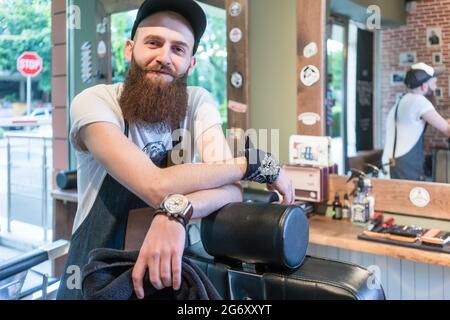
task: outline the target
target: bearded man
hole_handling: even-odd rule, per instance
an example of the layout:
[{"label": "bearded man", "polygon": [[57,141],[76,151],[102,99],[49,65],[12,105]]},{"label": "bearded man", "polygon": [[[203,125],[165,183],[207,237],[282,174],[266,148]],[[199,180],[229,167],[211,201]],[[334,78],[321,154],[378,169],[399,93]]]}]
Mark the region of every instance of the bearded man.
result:
[{"label": "bearded man", "polygon": [[[233,158],[221,128],[221,118],[213,98],[205,89],[186,86],[186,80],[196,64],[195,54],[207,23],[205,12],[192,0],[145,0],[138,11],[130,39],[126,42],[125,52],[130,68],[124,84],[100,85],[88,89],[76,96],[71,105],[71,125],[70,140],[76,150],[78,165],[78,207],[74,223],[70,248],[57,299],[82,299],[81,289],[71,282],[70,276],[76,266],[81,269],[88,261],[89,251],[98,248],[123,249],[128,212],[133,209],[147,206],[158,208],[141,248],[132,276],[136,297],[144,298],[143,281],[149,281],[156,289],[171,288],[180,289],[182,256],[185,244],[186,226],[190,218],[200,218],[218,210],[230,202],[242,202],[242,191],[239,180],[250,180],[265,183],[282,194],[284,204],[294,203],[294,193],[291,182],[270,155],[257,151],[256,163],[250,163],[252,150],[247,149],[240,158]],[[174,146],[172,135],[178,128],[190,134],[182,135],[182,143],[193,142],[196,152],[186,152],[184,163],[167,167],[168,153]]]}]

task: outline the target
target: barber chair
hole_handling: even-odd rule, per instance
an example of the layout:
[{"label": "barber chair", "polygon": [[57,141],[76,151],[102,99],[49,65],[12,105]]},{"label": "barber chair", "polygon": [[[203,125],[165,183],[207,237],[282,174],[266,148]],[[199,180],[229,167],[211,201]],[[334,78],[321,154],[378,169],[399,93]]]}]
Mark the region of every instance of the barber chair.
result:
[{"label": "barber chair", "polygon": [[[194,222],[188,226],[188,239],[192,238],[196,230],[200,233],[199,242],[188,241],[184,255],[200,267],[212,282],[225,300],[282,300],[286,299],[313,300],[384,300],[385,296],[381,285],[374,284],[375,277],[364,268],[353,264],[305,255],[308,244],[309,226],[307,217],[300,206],[285,206],[271,203],[278,200],[277,194],[272,192],[244,189],[244,203],[229,204],[217,212],[206,217],[198,224]],[[126,250],[135,250],[139,248],[136,244],[141,243],[148,227],[141,219],[149,216],[148,212],[137,211],[129,216],[128,229],[126,243]],[[139,236],[136,228],[142,229]]]}]

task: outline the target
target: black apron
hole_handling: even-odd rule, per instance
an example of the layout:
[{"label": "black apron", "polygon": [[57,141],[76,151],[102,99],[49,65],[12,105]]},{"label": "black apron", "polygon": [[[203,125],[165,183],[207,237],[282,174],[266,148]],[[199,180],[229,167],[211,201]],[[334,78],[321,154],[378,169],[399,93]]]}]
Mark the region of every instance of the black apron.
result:
[{"label": "black apron", "polygon": [[419,181],[425,181],[424,160],[424,152],[425,132],[427,128],[427,124],[424,130],[415,146],[406,154],[396,159],[396,166],[390,166],[390,175],[392,179],[410,180]]},{"label": "black apron", "polygon": [[[128,214],[131,210],[150,207],[147,204],[118,182],[108,174],[106,174],[98,195],[88,215],[72,236],[70,243],[70,248],[61,278],[60,285],[57,295],[57,299],[68,300],[82,299],[81,285],[77,288],[72,288],[77,284],[81,284],[81,279],[74,279],[74,274],[67,273],[67,271],[73,272],[74,269],[82,271],[84,266],[88,263],[88,255],[91,250],[99,248],[106,248],[123,250],[125,245],[125,236],[127,225]],[[152,159],[157,166],[162,167],[167,166],[168,153],[163,158],[159,154],[157,159]],[[125,134],[128,138],[129,125],[125,120]]]}]

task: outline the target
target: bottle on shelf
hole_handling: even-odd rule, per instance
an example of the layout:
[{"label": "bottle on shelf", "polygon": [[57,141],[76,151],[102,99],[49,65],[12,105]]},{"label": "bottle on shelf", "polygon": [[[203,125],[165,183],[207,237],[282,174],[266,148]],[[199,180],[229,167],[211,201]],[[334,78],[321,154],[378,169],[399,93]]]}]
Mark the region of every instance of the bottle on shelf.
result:
[{"label": "bottle on shelf", "polygon": [[366,195],[365,184],[365,176],[361,174],[358,178],[357,190],[351,206],[351,221],[355,224],[361,226],[366,227],[369,220],[370,210],[370,205],[369,200]]},{"label": "bottle on shelf", "polygon": [[336,193],[335,197],[335,201],[333,203],[333,219],[337,220],[341,220],[342,218],[342,205],[340,201],[340,198],[339,193]]}]

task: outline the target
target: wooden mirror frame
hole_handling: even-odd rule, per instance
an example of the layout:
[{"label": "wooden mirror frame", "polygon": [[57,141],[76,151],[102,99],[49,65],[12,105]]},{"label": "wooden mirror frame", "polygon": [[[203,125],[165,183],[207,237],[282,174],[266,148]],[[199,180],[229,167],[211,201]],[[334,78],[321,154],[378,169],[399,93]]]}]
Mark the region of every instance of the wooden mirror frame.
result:
[{"label": "wooden mirror frame", "polygon": [[[250,126],[250,101],[249,83],[250,79],[249,62],[249,0],[224,0],[224,4],[226,15],[227,56],[227,115],[228,119],[227,134],[227,139],[232,147],[232,153],[236,156],[238,152],[239,146],[244,145],[244,133]],[[232,81],[232,76],[237,73],[242,76],[242,87],[237,87],[233,86]],[[230,10],[231,6],[237,3],[241,6],[239,15],[231,15]],[[242,36],[238,41],[231,41],[231,32],[237,30],[238,28]]]}]

